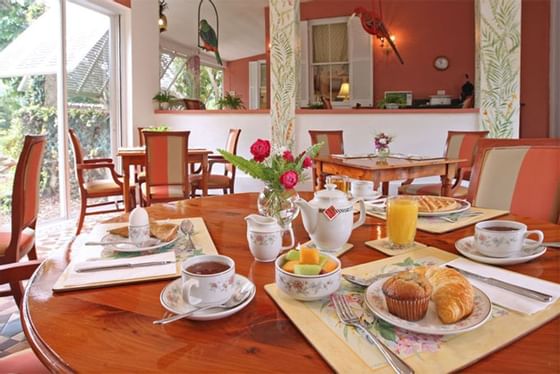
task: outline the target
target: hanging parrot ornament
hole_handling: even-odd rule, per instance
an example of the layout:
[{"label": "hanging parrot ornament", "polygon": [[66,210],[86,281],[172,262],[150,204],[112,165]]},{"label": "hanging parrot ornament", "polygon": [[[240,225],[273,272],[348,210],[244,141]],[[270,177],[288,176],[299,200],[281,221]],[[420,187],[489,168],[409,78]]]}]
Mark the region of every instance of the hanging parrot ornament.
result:
[{"label": "hanging parrot ornament", "polygon": [[372,11],[369,11],[362,7],[357,7],[354,11],[354,15],[359,15],[363,29],[368,33],[382,40],[382,43],[386,41],[388,42],[395,53],[401,64],[405,64],[393,41],[390,37],[390,34],[387,29],[383,22],[382,17],[378,16],[372,8]]},{"label": "hanging parrot ornament", "polygon": [[204,44],[200,47],[205,50],[214,52],[216,60],[219,65],[223,65],[218,49],[218,39],[215,31],[205,19],[201,19],[199,27],[199,36],[202,40]]}]

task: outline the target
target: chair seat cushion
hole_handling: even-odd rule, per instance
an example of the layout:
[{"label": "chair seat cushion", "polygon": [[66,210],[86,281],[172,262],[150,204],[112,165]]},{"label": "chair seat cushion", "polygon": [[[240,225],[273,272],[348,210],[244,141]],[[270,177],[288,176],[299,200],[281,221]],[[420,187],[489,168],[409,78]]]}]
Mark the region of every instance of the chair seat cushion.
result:
[{"label": "chair seat cushion", "polygon": [[92,180],[85,183],[85,187],[88,193],[93,194],[122,194],[122,187],[117,184],[113,179],[101,179],[97,180]]},{"label": "chair seat cushion", "polygon": [[[231,178],[227,176],[223,175],[215,175],[213,174],[208,176],[208,189],[224,188],[228,188],[230,186]],[[202,175],[194,175],[190,177],[191,185],[195,188],[200,189],[202,184]]]},{"label": "chair seat cushion", "polygon": [[[151,194],[150,195],[151,199],[157,200],[178,199],[176,200],[187,198],[183,192],[182,186],[175,185],[171,186],[152,186],[150,189]],[[143,196],[147,196],[146,189],[146,184],[142,184],[141,189]]]},{"label": "chair seat cushion", "polygon": [[[20,246],[22,255],[25,255],[33,245],[35,235],[35,231],[29,228],[23,230],[21,238]],[[11,231],[0,231],[0,256],[4,256],[7,249],[10,243],[11,237]]]},{"label": "chair seat cushion", "polygon": [[[425,195],[440,196],[441,192],[441,184],[434,183],[436,184],[408,184],[399,186],[398,191],[399,194],[410,195]],[[452,194],[452,197],[465,199],[467,195],[468,190],[466,187],[460,186],[454,190]]]}]

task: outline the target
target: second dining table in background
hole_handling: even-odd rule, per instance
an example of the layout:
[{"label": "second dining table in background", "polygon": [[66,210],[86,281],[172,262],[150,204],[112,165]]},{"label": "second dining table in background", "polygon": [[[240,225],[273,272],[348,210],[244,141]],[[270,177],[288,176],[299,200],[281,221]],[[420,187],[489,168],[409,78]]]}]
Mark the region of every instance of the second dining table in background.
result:
[{"label": "second dining table in background", "polygon": [[[124,177],[123,186],[123,193],[125,210],[129,212],[132,208],[129,194],[124,192],[129,191],[130,185],[130,166],[144,166],[146,161],[145,152],[145,147],[124,147],[118,149],[117,156],[121,158]],[[208,155],[213,153],[213,151],[202,148],[188,148],[188,160],[189,164],[196,163],[200,163],[202,176],[201,186],[203,196],[207,196],[208,192]]]},{"label": "second dining table in background", "polygon": [[441,157],[435,158],[413,159],[390,157],[383,159],[376,157],[331,157],[318,157],[314,158],[315,168],[319,181],[314,181],[314,186],[318,185],[323,186],[325,182],[323,179],[325,175],[333,174],[338,175],[345,175],[351,178],[363,180],[369,180],[374,182],[374,189],[377,189],[382,182],[383,194],[388,195],[388,182],[398,180],[402,180],[434,176],[440,176],[442,183],[442,196],[449,196],[451,189],[451,178],[448,173],[450,166],[466,161],[463,159],[450,159]]}]

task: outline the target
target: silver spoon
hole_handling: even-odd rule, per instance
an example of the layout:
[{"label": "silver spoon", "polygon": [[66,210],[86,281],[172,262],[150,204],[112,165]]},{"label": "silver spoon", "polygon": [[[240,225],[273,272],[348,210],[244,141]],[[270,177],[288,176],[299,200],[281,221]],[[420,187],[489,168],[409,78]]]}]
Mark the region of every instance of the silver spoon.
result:
[{"label": "silver spoon", "polygon": [[189,249],[196,249],[196,247],[193,241],[192,240],[192,235],[194,232],[194,226],[192,222],[190,220],[186,219],[181,222],[180,227],[181,232],[186,236],[187,236]]},{"label": "silver spoon", "polygon": [[342,277],[349,282],[356,285],[363,287],[368,287],[372,284],[379,279],[392,276],[402,271],[395,271],[393,272],[392,272],[380,274],[367,278],[360,277],[349,274],[342,274]]},{"label": "silver spoon", "polygon": [[560,248],[560,242],[544,242],[539,246],[544,247],[549,247]]},{"label": "silver spoon", "polygon": [[173,322],[179,320],[188,316],[196,312],[202,311],[213,308],[230,309],[235,307],[247,300],[251,293],[253,289],[253,285],[249,282],[237,289],[236,289],[233,295],[226,302],[219,304],[213,304],[195,309],[188,312],[162,319],[153,321],[153,324],[157,325],[161,325]]},{"label": "silver spoon", "polygon": [[117,245],[128,245],[132,247],[142,248],[156,245],[160,243],[160,240],[151,238],[143,242],[135,243],[131,241],[111,241],[93,242],[95,241],[86,242],[85,245],[87,246],[102,245],[100,246]]}]

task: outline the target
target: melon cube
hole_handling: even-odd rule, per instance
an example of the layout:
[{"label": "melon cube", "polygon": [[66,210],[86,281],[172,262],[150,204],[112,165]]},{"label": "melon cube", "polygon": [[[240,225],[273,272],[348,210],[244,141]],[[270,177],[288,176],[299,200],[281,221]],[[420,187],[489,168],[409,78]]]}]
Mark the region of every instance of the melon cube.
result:
[{"label": "melon cube", "polygon": [[287,262],[283,264],[282,269],[288,272],[294,273],[294,267],[299,264],[299,261],[295,260],[290,260],[292,261],[287,261]]},{"label": "melon cube", "polygon": [[301,247],[300,254],[300,263],[303,264],[311,264],[316,265],[320,264],[320,261],[319,250],[316,248]]},{"label": "melon cube", "polygon": [[320,264],[322,268],[324,264],[329,260],[328,256],[324,255],[325,254],[320,254],[319,256],[320,260],[319,264]]},{"label": "melon cube", "polygon": [[337,263],[331,260],[327,260],[325,264],[322,267],[322,272],[324,273],[328,273],[335,270],[337,267]]},{"label": "melon cube", "polygon": [[321,266],[320,265],[312,264],[298,264],[294,266],[294,273],[300,275],[316,275],[320,274],[321,270]]},{"label": "melon cube", "polygon": [[288,261],[299,261],[300,258],[300,254],[298,250],[292,249],[286,253],[285,258]]}]

